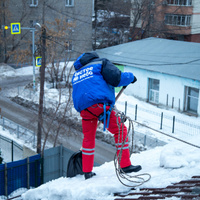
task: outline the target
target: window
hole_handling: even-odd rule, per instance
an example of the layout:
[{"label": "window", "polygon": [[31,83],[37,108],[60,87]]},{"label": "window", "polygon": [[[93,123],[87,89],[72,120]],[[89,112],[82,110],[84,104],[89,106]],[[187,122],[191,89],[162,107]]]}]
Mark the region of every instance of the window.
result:
[{"label": "window", "polygon": [[67,41],[66,44],[66,50],[69,52],[73,50],[73,48],[72,41]]},{"label": "window", "polygon": [[167,4],[172,5],[185,6],[191,6],[192,4],[192,0],[167,0]]},{"label": "window", "polygon": [[65,0],[65,5],[66,7],[70,7],[74,6],[74,0]]},{"label": "window", "polygon": [[160,81],[156,79],[153,79],[149,78],[149,95],[148,99],[149,101],[150,102],[158,104],[159,102],[159,89]]},{"label": "window", "polygon": [[185,87],[185,95],[186,93],[185,102],[185,111],[191,112],[192,113],[197,113],[198,106],[199,96],[199,89],[190,87]]},{"label": "window", "polygon": [[67,22],[67,26],[70,31],[74,32],[75,22],[73,19],[67,19],[66,22]]},{"label": "window", "polygon": [[191,16],[192,15],[178,15],[170,14],[166,14],[165,17],[165,24],[167,25],[182,26],[190,26]]},{"label": "window", "polygon": [[30,0],[30,7],[37,7],[38,5],[38,0]]}]

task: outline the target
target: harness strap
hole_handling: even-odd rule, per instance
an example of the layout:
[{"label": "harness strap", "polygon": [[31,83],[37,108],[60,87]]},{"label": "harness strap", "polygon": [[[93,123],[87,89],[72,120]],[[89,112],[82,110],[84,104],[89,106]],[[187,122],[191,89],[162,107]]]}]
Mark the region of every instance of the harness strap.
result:
[{"label": "harness strap", "polygon": [[[104,130],[109,127],[110,117],[111,112],[113,107],[113,105],[110,105],[109,111],[108,109],[106,112],[106,103],[104,103],[103,108],[104,112],[103,110],[103,113],[98,116],[90,111],[90,110],[87,109],[89,108],[84,109],[93,115],[98,118],[98,120],[104,123],[104,129],[102,130],[106,131]],[[106,120],[107,118],[107,122],[106,124]]]},{"label": "harness strap", "polygon": [[[110,118],[111,110],[112,112],[113,105],[110,105],[109,111],[108,109],[106,112],[106,103],[104,103],[104,111],[99,117],[99,121],[105,122],[104,123],[104,129],[102,130],[106,131],[104,130],[109,127]],[[106,122],[106,118],[107,120],[107,125]]]},{"label": "harness strap", "polygon": [[98,118],[100,116],[98,116],[90,111],[86,108],[85,110],[87,111],[91,114]]}]

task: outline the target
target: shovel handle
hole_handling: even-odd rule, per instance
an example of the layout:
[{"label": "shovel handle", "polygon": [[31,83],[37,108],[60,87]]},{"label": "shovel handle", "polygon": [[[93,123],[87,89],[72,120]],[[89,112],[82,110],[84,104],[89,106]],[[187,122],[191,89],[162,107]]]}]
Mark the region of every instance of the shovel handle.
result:
[{"label": "shovel handle", "polygon": [[123,86],[122,88],[117,95],[115,99],[115,103],[117,101],[127,86]]}]

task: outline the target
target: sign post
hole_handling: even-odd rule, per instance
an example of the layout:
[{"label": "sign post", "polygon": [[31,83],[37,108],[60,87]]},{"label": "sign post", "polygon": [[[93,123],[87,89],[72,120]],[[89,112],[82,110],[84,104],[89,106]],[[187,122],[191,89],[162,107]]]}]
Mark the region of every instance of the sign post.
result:
[{"label": "sign post", "polygon": [[[26,30],[30,30],[32,33],[32,57],[33,73],[33,90],[35,93],[35,55],[34,57],[35,51],[35,30],[37,29],[33,28],[25,27],[21,27],[21,24],[19,23],[11,23],[11,26],[10,27],[8,26],[2,25],[2,29],[5,29],[6,30],[10,28],[11,29],[11,34],[21,34],[21,30],[23,29]],[[37,23],[36,23],[39,27],[41,25]]]}]

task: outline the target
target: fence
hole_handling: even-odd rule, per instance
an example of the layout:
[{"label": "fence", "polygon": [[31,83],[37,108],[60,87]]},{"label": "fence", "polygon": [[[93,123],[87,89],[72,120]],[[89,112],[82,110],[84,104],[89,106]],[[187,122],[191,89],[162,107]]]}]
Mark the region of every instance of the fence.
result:
[{"label": "fence", "polygon": [[32,146],[35,147],[36,143],[36,134],[32,131],[18,124],[17,124],[14,122],[4,117],[0,118],[0,124],[3,128],[4,131],[5,129],[9,130],[10,134],[14,134],[18,137],[17,138],[23,137],[23,139],[25,142],[26,143],[32,143]]},{"label": "fence", "polygon": [[7,197],[10,194],[14,191],[20,188],[25,188],[29,189],[31,187],[36,187],[42,184],[42,160],[40,155],[39,154],[34,156],[21,160],[3,164],[0,165],[0,196],[2,195]]},{"label": "fence", "polygon": [[73,151],[69,150],[62,146],[59,146],[57,147],[45,150],[44,153],[44,168],[43,166],[44,172],[44,180],[43,178],[44,183],[62,176],[66,176],[67,170],[67,164],[70,157],[73,153]]},{"label": "fence", "polygon": [[[25,128],[20,125],[13,122],[3,117],[4,118],[0,119],[0,125],[2,125],[3,129],[8,129],[11,134],[15,134],[17,137],[18,138],[22,137],[23,140],[28,143],[32,143],[32,146],[35,147],[36,143],[36,137],[35,133]],[[135,131],[135,135],[134,142],[136,147],[138,143],[139,144],[142,144],[143,146],[152,147],[161,146],[167,143],[161,141],[156,138],[151,137],[140,131],[141,132]],[[13,155],[17,154],[13,152],[12,151],[12,140],[7,139],[7,140],[11,145],[11,149],[9,150],[7,145],[7,149],[10,153],[11,151],[11,160],[9,161],[13,161],[15,159],[12,159]],[[13,147],[15,147],[16,142],[13,142]],[[14,157],[16,157],[15,155]],[[18,158],[19,160],[19,157]]]},{"label": "fence", "polygon": [[12,161],[21,159],[23,156],[23,147],[18,144],[14,141],[1,135],[0,136],[0,148],[2,152],[2,157],[6,158],[5,162],[10,162]]},{"label": "fence", "polygon": [[[129,113],[131,109],[131,111],[132,115],[130,117],[136,121],[141,122],[139,123],[147,124],[151,127],[158,130],[162,130],[163,132],[170,133],[182,134],[191,135],[199,135],[200,133],[200,128],[199,124],[189,123],[191,122],[184,121],[175,116],[171,116],[168,114],[166,114],[167,113],[167,109],[166,112],[165,114],[163,110],[161,113],[155,111],[146,109],[138,106],[137,104],[134,106],[130,104],[126,106],[129,108]],[[121,102],[117,102],[121,104],[123,103]]]},{"label": "fence", "polygon": [[[165,131],[165,132],[172,133],[184,133],[188,135],[195,135],[200,134],[200,126],[196,124],[187,122],[179,119],[175,115],[171,116],[163,112],[159,113],[154,111],[150,111],[143,108],[138,108],[136,104],[135,109],[135,117],[136,119],[141,121],[144,120],[144,116],[143,118],[144,114],[146,118],[147,114],[149,117],[148,116],[149,123],[154,124],[150,126],[152,126]],[[189,133],[188,131],[189,129]]]},{"label": "fence", "polygon": [[149,148],[153,148],[159,146],[164,146],[166,143],[167,145],[167,143],[156,138],[154,138],[152,137],[137,131],[134,132],[135,134],[133,145],[134,145],[133,148],[136,148],[136,151],[138,147],[141,150],[143,150],[144,147],[147,148],[145,147]]},{"label": "fence", "polygon": [[[67,171],[67,166],[69,159],[74,152],[62,146],[59,146],[54,148],[48,149],[44,151],[43,157],[39,154],[30,157],[25,159],[0,165],[0,196],[2,195],[7,197],[14,191],[20,188],[25,188],[29,189],[31,187],[37,187],[42,184],[57,178],[62,177],[66,177]],[[94,165],[96,166],[99,164],[95,163]]]},{"label": "fence", "polygon": [[[200,126],[197,124],[192,123],[179,119],[174,115],[175,116],[170,116],[167,112],[161,111],[160,113],[155,111],[146,109],[138,106],[139,105],[133,105],[129,104],[128,107],[133,110],[132,111],[133,115],[131,116],[130,117],[137,121],[146,123],[151,124],[150,126],[159,130],[163,130],[164,132],[171,133],[180,133],[180,134],[184,133],[188,135],[195,135],[200,134]],[[38,99],[38,97],[33,95],[33,92],[30,90],[19,88],[17,94],[23,97],[30,98],[28,99],[34,100],[35,98]],[[118,103],[122,104],[123,103],[118,101]]]}]

